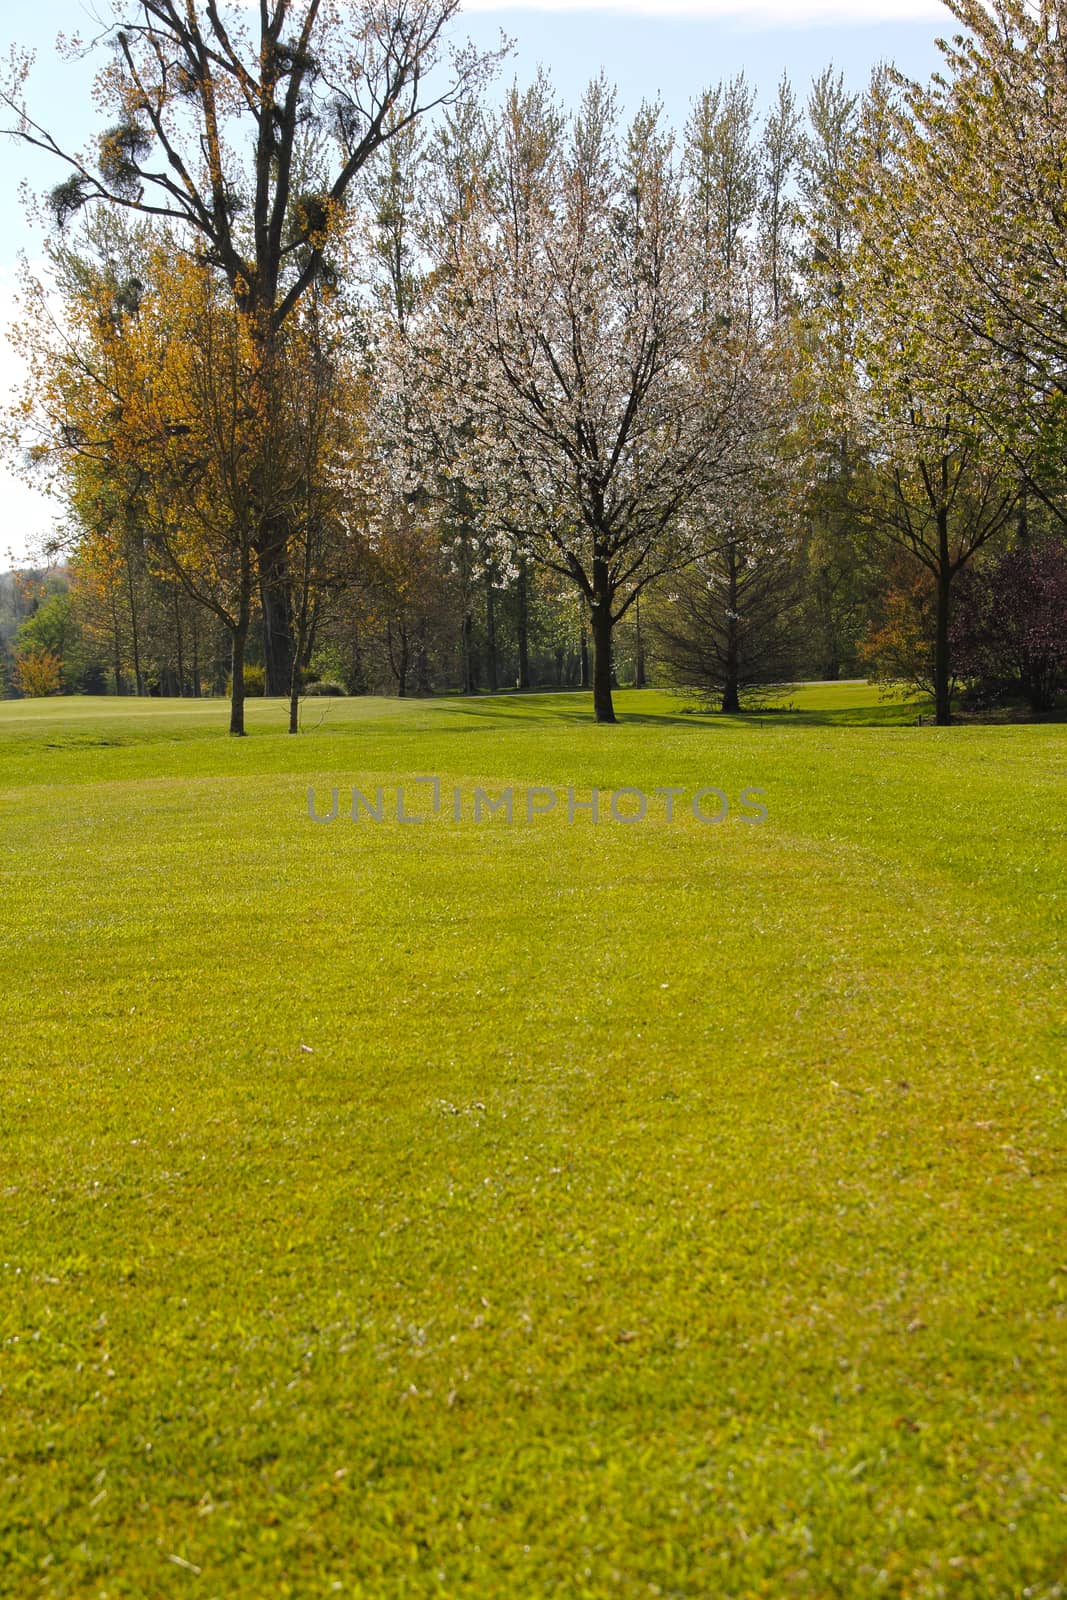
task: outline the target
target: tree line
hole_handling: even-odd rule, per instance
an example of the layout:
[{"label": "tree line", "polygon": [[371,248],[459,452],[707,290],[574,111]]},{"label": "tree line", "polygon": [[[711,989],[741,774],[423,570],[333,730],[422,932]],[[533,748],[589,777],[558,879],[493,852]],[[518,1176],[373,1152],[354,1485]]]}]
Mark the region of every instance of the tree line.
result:
[{"label": "tree line", "polygon": [[19,137],[51,151],[67,173],[48,197],[48,281],[27,272],[19,337],[29,376],[9,437],[26,470],[48,481],[68,511],[62,582],[27,590],[26,614],[0,635],[10,689],[230,694],[232,733],[243,733],[246,690],[288,696],[293,732],[304,694],[578,685],[591,688],[597,720],[614,722],[613,688],[657,676],[701,689],[729,712],[790,677],[863,673],[929,692],[942,724],[958,699],[1021,695],[1038,711],[1053,706],[1067,676],[1067,550],[1061,421],[1067,378],[1063,109],[1067,102],[1067,0],[946,0],[959,32],[943,45],[945,70],[924,87],[883,66],[857,95],[829,68],[802,95],[785,79],[764,111],[743,76],[707,89],[677,129],[658,101],[625,120],[602,77],[568,110],[546,76],[490,99],[497,58],[447,48],[458,0],[378,0],[337,14],[313,0],[275,0],[258,12],[146,0],[117,7],[98,87],[115,120],[97,135],[92,162],[62,150],[30,111],[26,62],[14,61],[3,94]]}]

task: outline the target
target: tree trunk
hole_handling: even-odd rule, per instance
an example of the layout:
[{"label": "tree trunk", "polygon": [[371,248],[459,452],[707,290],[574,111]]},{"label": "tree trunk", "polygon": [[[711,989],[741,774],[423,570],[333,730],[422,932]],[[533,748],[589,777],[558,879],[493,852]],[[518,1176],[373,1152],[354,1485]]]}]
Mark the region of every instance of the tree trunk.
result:
[{"label": "tree trunk", "polygon": [[186,692],[186,686],[184,662],[183,636],[181,624],[180,599],[177,590],[174,592],[174,609],[176,656],[176,667],[179,696],[184,696]]},{"label": "tree trunk", "polygon": [[128,594],[131,618],[131,626],[133,661],[136,694],[142,697],[144,693],[144,688],[141,670],[136,600],[131,566],[127,554],[126,565]]},{"label": "tree trunk", "polygon": [[430,671],[429,654],[426,639],[426,624],[424,618],[419,624],[416,638],[415,661],[415,690],[417,697],[428,698],[432,695],[433,689]]},{"label": "tree trunk", "polygon": [[935,723],[939,726],[948,726],[951,722],[949,619],[950,621],[950,580],[947,572],[943,569],[938,572],[937,585],[935,656],[934,673],[935,703]]},{"label": "tree trunk", "polygon": [[461,633],[463,685],[463,694],[472,695],[475,691],[472,654],[472,642],[473,620],[471,612],[468,608],[463,615]]},{"label": "tree trunk", "polygon": [[299,664],[303,672],[307,672],[310,668],[315,646],[321,614],[321,594],[316,593],[313,600],[305,644],[301,653]]},{"label": "tree trunk", "polygon": [[580,636],[579,683],[581,689],[586,690],[590,688],[590,677],[588,647],[586,630],[583,623]]},{"label": "tree trunk", "polygon": [[529,591],[528,570],[525,560],[520,560],[518,566],[518,600],[517,625],[518,669],[517,687],[520,691],[530,688],[529,656]]},{"label": "tree trunk", "polygon": [[299,604],[294,618],[292,667],[288,686],[289,708],[289,719],[288,732],[292,735],[299,733],[299,705],[304,676],[310,661],[309,633],[314,628],[314,619],[310,602],[309,547],[305,542],[305,556],[299,591]]},{"label": "tree trunk", "polygon": [[407,698],[408,675],[410,668],[410,650],[406,627],[400,627],[399,632],[398,648],[394,648],[394,635],[392,625],[390,622],[387,626],[387,649],[392,669],[398,685],[398,698]]},{"label": "tree trunk", "polygon": [[114,588],[109,586],[109,603],[111,614],[112,628],[113,666],[115,681],[115,692],[117,697],[121,697],[123,693],[121,641],[116,598]]},{"label": "tree trunk", "polygon": [[487,574],[486,581],[486,658],[488,685],[490,692],[497,692],[499,688],[498,657],[496,627],[495,593],[491,575]]},{"label": "tree trunk", "polygon": [[294,656],[292,629],[292,618],[285,530],[272,523],[266,531],[266,536],[256,549],[260,581],[265,676],[264,693],[269,696],[288,696],[290,689]]},{"label": "tree trunk", "polygon": [[950,625],[951,577],[951,562],[948,537],[948,510],[942,507],[938,512],[939,560],[937,572],[936,622],[934,677],[935,699],[935,722],[939,727],[951,724],[951,674],[949,629]]},{"label": "tree trunk", "polygon": [[246,644],[251,622],[251,601],[253,582],[248,551],[242,551],[241,572],[236,622],[231,631],[231,702],[230,735],[245,737],[245,686],[244,675]]},{"label": "tree trunk", "polygon": [[288,688],[289,710],[288,731],[290,735],[296,735],[299,731],[299,707],[302,682],[302,664],[303,649],[307,626],[307,596],[305,588],[297,620],[296,637],[294,643],[293,660]]},{"label": "tree trunk", "polygon": [[192,697],[198,700],[201,696],[201,689],[199,655],[199,625],[197,615],[194,607],[192,618]]},{"label": "tree trunk", "polygon": [[740,644],[738,620],[738,563],[736,546],[731,542],[728,548],[728,582],[723,696],[721,710],[725,715],[740,712],[739,689],[740,663]]},{"label": "tree trunk", "polygon": [[235,736],[245,736],[244,711],[245,698],[244,675],[244,662],[247,631],[247,620],[232,632],[231,679],[231,707],[229,733]]},{"label": "tree trunk", "polygon": [[600,558],[593,558],[593,597],[590,608],[594,651],[593,670],[593,695],[595,719],[599,723],[612,724],[616,722],[612,697],[612,681],[613,677],[612,646],[613,625],[607,563]]},{"label": "tree trunk", "polygon": [[[289,697],[294,656],[292,601],[289,568],[289,547],[292,530],[289,516],[275,506],[272,510],[274,463],[265,457],[259,461],[256,474],[259,504],[254,506],[255,530],[251,543],[255,554],[261,605],[264,660],[264,695]],[[277,404],[280,351],[278,330],[271,315],[273,292],[249,304],[247,326],[252,346],[252,367],[250,390],[251,409],[263,419],[267,433]]]}]

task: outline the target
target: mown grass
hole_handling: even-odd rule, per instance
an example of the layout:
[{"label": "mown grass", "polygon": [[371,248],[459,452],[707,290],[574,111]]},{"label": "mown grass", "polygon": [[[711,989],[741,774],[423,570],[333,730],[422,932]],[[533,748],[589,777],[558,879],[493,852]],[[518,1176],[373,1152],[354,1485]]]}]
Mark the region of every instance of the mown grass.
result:
[{"label": "mown grass", "polygon": [[[0,1593],[13,1596],[694,1597],[1056,1597],[1066,1593],[1064,1130],[1067,730],[1058,726],[932,729],[850,685],[789,691],[795,710],[736,719],[694,716],[661,694],[621,694],[619,727],[596,728],[580,696],[308,704],[303,737],[288,739],[279,703],[253,706],[248,740],[230,741],[218,703],[60,701],[0,705],[0,859],[6,939],[0,1031]],[[432,776],[470,801],[474,786],[645,787],[764,789],[769,822],[593,824],[588,817],[421,823],[343,821],[347,794]],[[306,814],[309,784],[323,810],[339,786],[343,820],[319,827]]]}]

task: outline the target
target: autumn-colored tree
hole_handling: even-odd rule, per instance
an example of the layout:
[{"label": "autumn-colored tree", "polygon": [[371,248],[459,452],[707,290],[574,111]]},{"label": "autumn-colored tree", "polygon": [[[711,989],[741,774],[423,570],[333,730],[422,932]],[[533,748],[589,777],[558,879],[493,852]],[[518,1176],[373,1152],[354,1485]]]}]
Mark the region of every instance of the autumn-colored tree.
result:
[{"label": "autumn-colored tree", "polygon": [[33,698],[53,695],[61,693],[62,660],[56,649],[35,647],[22,650],[16,648],[15,655],[14,681],[20,692],[27,697]]},{"label": "autumn-colored tree", "polygon": [[[93,163],[65,150],[31,111],[25,91],[30,57],[17,56],[1,98],[16,116],[11,132],[63,160],[71,173],[50,196],[59,223],[95,201],[167,221],[178,239],[223,286],[242,323],[240,338],[247,347],[246,393],[263,431],[256,442],[261,463],[269,460],[269,413],[283,329],[316,283],[330,278],[354,182],[372,154],[434,106],[456,101],[476,88],[496,60],[467,49],[453,54],[451,78],[434,98],[425,92],[460,0],[367,0],[344,8],[314,0],[277,0],[249,12],[175,0],[115,0],[112,23],[95,42],[111,49],[98,78],[98,102],[110,108],[111,125],[98,135]],[[289,693],[293,648],[287,563],[290,532],[286,509],[253,482],[248,517],[264,618],[268,690]]]},{"label": "autumn-colored tree", "polygon": [[[885,574],[883,591],[875,614],[860,645],[860,658],[871,680],[880,684],[888,695],[917,692],[933,698],[935,693],[936,621],[934,596],[922,570],[903,550],[891,554]],[[955,677],[949,681],[949,699],[956,693]]]},{"label": "autumn-colored tree", "polygon": [[35,349],[30,388],[42,437],[35,450],[81,516],[81,557],[112,573],[124,567],[128,583],[134,584],[134,553],[215,615],[231,637],[234,664],[231,732],[243,733],[243,662],[254,594],[254,503],[263,504],[276,475],[264,475],[262,453],[270,423],[250,400],[248,378],[253,363],[246,323],[220,294],[213,274],[164,238],[145,247],[146,281],[118,290],[107,273],[90,273],[68,287],[62,334],[47,354]]},{"label": "autumn-colored tree", "polygon": [[1035,713],[1052,709],[1058,693],[1067,686],[1067,546],[1062,539],[1044,538],[1019,544],[964,576],[953,621],[953,646],[961,674],[978,681],[990,693],[1005,687],[1024,693]]},{"label": "autumn-colored tree", "polygon": [[358,493],[352,446],[362,405],[326,290],[311,290],[276,340],[273,382],[267,391],[254,384],[257,357],[248,320],[235,309],[215,275],[166,235],[141,231],[137,264],[141,276],[124,280],[109,252],[90,258],[55,252],[66,311],[61,325],[54,324],[40,285],[29,299],[38,316],[22,329],[31,364],[23,425],[33,430],[32,454],[74,511],[82,566],[96,573],[112,634],[114,666],[120,631],[128,640],[139,691],[151,658],[159,687],[199,684],[203,610],[211,615],[231,640],[231,732],[243,732],[242,666],[256,601],[258,515],[266,508],[286,529],[287,602],[296,646],[286,687],[294,720],[300,669],[306,665],[322,586],[339,581],[327,547],[341,536],[339,507]]}]

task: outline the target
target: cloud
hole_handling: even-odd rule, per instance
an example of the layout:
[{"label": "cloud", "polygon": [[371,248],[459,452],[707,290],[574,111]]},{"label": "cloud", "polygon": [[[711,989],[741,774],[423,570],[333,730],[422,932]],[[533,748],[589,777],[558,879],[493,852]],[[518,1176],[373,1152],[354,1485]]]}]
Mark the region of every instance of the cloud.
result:
[{"label": "cloud", "polygon": [[878,23],[951,21],[942,0],[464,0],[463,8],[467,13],[524,10],[559,13],[570,12],[598,12],[633,15],[670,20],[720,21],[752,27],[801,27],[830,24],[861,26]]}]

